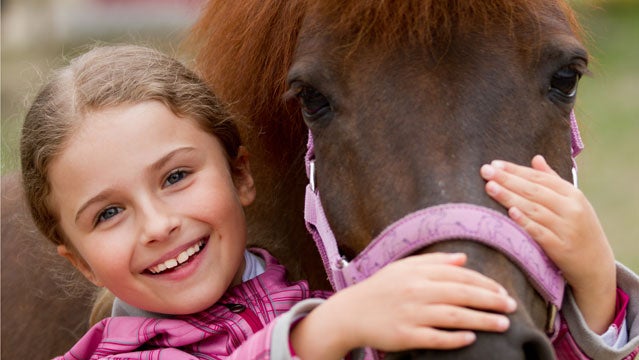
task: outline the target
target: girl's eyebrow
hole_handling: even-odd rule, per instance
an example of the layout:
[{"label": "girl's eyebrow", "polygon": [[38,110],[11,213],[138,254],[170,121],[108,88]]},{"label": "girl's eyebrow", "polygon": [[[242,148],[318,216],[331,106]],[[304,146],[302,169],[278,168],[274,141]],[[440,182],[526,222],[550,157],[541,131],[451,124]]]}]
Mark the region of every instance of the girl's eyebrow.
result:
[{"label": "girl's eyebrow", "polygon": [[162,157],[149,166],[148,169],[151,172],[157,171],[163,167],[167,162],[178,154],[183,153],[187,153],[195,150],[195,148],[189,146],[185,146],[173,150]]},{"label": "girl's eyebrow", "polygon": [[77,225],[78,220],[83,212],[91,205],[94,203],[102,201],[106,199],[113,190],[109,188],[102,191],[96,195],[92,197],[87,201],[83,204],[77,212],[75,218],[75,222]]},{"label": "girl's eyebrow", "polygon": [[[163,156],[159,159],[151,164],[148,168],[148,172],[153,172],[157,171],[163,167],[167,162],[178,154],[183,153],[187,153],[196,149],[192,147],[186,146],[175,149]],[[76,213],[75,220],[76,224],[81,215],[91,204],[102,201],[108,198],[109,194],[115,190],[108,188],[99,192],[97,195],[93,196],[81,205],[79,209]]]}]

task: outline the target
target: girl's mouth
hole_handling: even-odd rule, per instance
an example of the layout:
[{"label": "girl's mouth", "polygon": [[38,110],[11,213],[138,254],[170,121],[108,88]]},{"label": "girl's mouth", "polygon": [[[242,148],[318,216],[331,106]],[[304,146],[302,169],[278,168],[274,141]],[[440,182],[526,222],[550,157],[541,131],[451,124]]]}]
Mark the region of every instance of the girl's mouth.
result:
[{"label": "girl's mouth", "polygon": [[196,255],[205,247],[207,242],[204,240],[200,240],[195,244],[185,250],[176,256],[175,258],[169,259],[161,263],[146,269],[145,273],[146,272],[156,275],[172,271],[178,268],[182,265],[189,262]]}]

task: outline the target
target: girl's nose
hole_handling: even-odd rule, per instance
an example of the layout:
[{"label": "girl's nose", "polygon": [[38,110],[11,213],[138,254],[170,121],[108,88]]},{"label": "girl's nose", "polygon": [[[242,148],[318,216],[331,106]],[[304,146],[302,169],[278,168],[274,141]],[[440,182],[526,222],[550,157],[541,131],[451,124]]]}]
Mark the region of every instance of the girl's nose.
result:
[{"label": "girl's nose", "polygon": [[153,199],[146,202],[141,208],[143,216],[141,216],[142,228],[141,241],[145,244],[149,244],[155,242],[165,241],[175,234],[180,227],[181,223],[178,214],[172,209],[170,205],[163,202],[157,199]]}]

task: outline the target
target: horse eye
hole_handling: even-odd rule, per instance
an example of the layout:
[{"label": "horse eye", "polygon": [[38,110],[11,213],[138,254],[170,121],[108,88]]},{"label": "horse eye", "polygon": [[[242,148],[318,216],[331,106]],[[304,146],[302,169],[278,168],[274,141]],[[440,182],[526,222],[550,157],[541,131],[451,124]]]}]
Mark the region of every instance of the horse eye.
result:
[{"label": "horse eye", "polygon": [[298,100],[300,103],[302,112],[305,118],[316,118],[322,115],[327,111],[330,110],[330,104],[327,98],[321,93],[314,88],[308,86],[304,86],[298,91],[297,96]]},{"label": "horse eye", "polygon": [[561,95],[568,98],[574,98],[576,94],[578,82],[581,76],[581,73],[574,69],[569,67],[564,67],[560,69],[560,70],[553,74],[550,84],[550,90],[557,92]]}]

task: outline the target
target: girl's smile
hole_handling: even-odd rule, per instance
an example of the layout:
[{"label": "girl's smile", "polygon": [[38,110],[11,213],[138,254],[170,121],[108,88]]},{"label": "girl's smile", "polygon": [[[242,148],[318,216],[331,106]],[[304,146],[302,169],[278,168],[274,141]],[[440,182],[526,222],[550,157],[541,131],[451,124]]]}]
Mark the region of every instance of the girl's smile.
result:
[{"label": "girl's smile", "polygon": [[207,239],[201,239],[191,246],[182,251],[176,256],[168,255],[164,257],[168,260],[161,260],[155,265],[149,267],[144,271],[155,275],[163,273],[169,273],[173,270],[175,270],[183,265],[192,261],[194,257],[198,255],[202,249],[206,244]]}]

